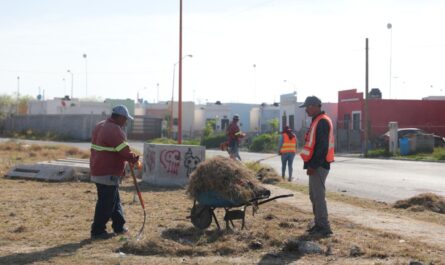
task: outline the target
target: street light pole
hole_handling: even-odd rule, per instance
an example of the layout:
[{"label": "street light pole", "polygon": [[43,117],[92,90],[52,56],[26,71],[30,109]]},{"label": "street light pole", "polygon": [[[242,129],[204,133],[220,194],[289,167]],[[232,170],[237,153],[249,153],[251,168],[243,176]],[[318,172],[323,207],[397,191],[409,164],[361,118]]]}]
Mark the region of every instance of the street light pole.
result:
[{"label": "street light pole", "polygon": [[180,9],[179,30],[179,66],[178,87],[179,93],[178,100],[178,144],[182,144],[182,0],[180,0]]},{"label": "street light pole", "polygon": [[295,93],[296,91],[296,84],[292,82],[291,82],[288,80],[283,80],[284,83],[288,83],[292,85],[292,87],[294,90]]},{"label": "street light pole", "polygon": [[368,105],[369,85],[369,45],[368,38],[366,38],[365,45],[365,92],[364,113],[364,121],[365,119],[364,126],[364,144],[365,142],[364,151],[364,156],[367,157],[368,155],[368,149],[369,129],[369,123],[368,118],[369,120]]},{"label": "street light pole", "polygon": [[254,80],[253,84],[254,82],[253,87],[253,96],[256,97],[256,64],[253,64],[253,75],[254,73],[253,82]]},{"label": "street light pole", "polygon": [[157,103],[159,103],[159,83],[157,83]]},{"label": "street light pole", "polygon": [[[173,70],[172,87],[172,94],[171,101],[170,118],[169,133],[169,137],[172,137],[173,123],[173,113],[174,96],[175,78],[175,70],[176,66],[179,62],[179,61],[175,63],[174,64]],[[180,61],[181,61],[187,57],[193,58],[192,57],[194,56],[190,54],[183,56]],[[179,122],[179,119],[178,120]]]},{"label": "street light pole", "polygon": [[63,95],[65,98],[66,94],[66,80],[64,77],[62,80],[64,84],[64,93]]},{"label": "street light pole", "polygon": [[19,105],[20,89],[20,76],[17,76],[17,108],[16,113],[18,116],[19,112]]},{"label": "street light pole", "polygon": [[68,71],[66,72],[71,74],[71,101],[73,98],[73,72],[70,70],[66,70]]},{"label": "street light pole", "polygon": [[85,96],[87,97],[88,95],[88,83],[87,79],[88,81],[87,74],[87,54],[83,54],[83,58],[85,59],[85,94],[86,92]]},{"label": "street light pole", "polygon": [[390,37],[390,51],[389,58],[389,97],[391,100],[391,91],[392,67],[392,24],[388,22],[387,27],[389,29]]}]

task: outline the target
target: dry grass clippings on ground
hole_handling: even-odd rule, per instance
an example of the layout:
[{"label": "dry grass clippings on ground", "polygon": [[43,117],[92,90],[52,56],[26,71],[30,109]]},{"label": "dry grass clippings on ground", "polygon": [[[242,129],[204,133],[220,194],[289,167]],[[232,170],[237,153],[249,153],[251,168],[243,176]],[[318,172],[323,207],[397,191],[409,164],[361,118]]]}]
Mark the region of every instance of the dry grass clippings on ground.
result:
[{"label": "dry grass clippings on ground", "polygon": [[[394,205],[384,202],[377,201],[353,196],[349,196],[342,193],[327,192],[326,196],[328,200],[336,201],[364,208],[367,208],[390,213],[395,215],[407,217],[422,221],[430,222],[445,226],[445,215],[432,211],[422,208],[414,206],[414,204],[409,204],[413,208],[407,207],[405,210],[405,207],[394,207]],[[307,194],[308,192],[308,187],[299,184],[286,182],[282,182],[277,185],[280,187]],[[434,204],[437,205],[440,200],[433,200]],[[407,205],[403,202],[406,200],[402,200],[400,205]],[[431,200],[431,198],[434,198],[438,195],[436,195],[426,200]]]},{"label": "dry grass clippings on ground", "polygon": [[283,178],[279,176],[275,169],[267,165],[261,163],[255,162],[246,162],[245,165],[250,169],[255,172],[255,177],[261,182],[267,184],[276,184],[282,181]]},{"label": "dry grass clippings on ground", "polygon": [[445,214],[445,197],[441,196],[431,193],[423,193],[405,200],[400,200],[394,203],[393,207],[396,208],[408,209],[415,212],[424,211],[431,211],[436,213]]},{"label": "dry grass clippings on ground", "polygon": [[[118,236],[102,241],[89,241],[89,231],[93,216],[96,199],[96,189],[92,183],[76,182],[53,183],[0,178],[0,264],[175,264],[179,263],[220,264],[287,264],[295,261],[304,264],[407,264],[413,260],[435,264],[443,264],[444,249],[412,241],[394,234],[368,229],[344,220],[335,218],[331,220],[335,235],[328,238],[320,238],[307,235],[305,231],[312,218],[312,214],[276,201],[261,205],[258,212],[252,217],[252,209],[248,208],[246,216],[247,229],[240,230],[240,222],[235,221],[236,229],[218,231],[214,222],[206,231],[196,230],[188,218],[193,202],[188,197],[184,189],[154,188],[141,183],[141,188],[148,215],[142,241],[136,241],[134,237],[142,224],[143,218],[142,209],[134,195],[134,188],[130,180],[125,180],[120,189],[121,197],[130,233],[130,238]],[[223,220],[224,210],[216,209],[217,218],[224,228]],[[17,151],[17,155],[28,159],[25,151],[21,152]],[[1,173],[5,173],[6,167],[2,159]],[[312,252],[311,247],[320,250]],[[1,158],[6,157],[4,151]]]}]

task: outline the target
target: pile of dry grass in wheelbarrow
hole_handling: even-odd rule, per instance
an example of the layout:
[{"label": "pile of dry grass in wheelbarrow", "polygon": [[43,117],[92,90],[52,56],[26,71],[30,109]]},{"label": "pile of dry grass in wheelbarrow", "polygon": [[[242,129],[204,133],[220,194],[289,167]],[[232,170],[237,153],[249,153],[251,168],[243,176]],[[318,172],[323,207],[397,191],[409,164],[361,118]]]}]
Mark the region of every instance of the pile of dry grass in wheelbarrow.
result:
[{"label": "pile of dry grass in wheelbarrow", "polygon": [[263,193],[266,189],[260,185],[259,181],[255,177],[255,173],[249,169],[242,163],[232,159],[220,156],[216,156],[200,163],[198,166],[190,176],[187,192],[192,199],[197,199],[200,193],[207,192],[217,192],[222,198],[233,201],[240,202],[246,202],[258,197],[258,195]]}]

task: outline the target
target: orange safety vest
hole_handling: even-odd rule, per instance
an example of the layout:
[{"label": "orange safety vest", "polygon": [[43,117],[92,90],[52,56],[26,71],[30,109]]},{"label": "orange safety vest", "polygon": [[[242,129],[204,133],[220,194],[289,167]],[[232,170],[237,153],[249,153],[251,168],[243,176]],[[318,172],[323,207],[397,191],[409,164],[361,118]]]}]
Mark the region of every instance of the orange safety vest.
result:
[{"label": "orange safety vest", "polygon": [[310,126],[309,130],[306,134],[305,139],[305,144],[300,154],[304,162],[310,161],[313,155],[316,142],[316,131],[318,123],[321,119],[325,119],[329,125],[329,144],[328,151],[326,157],[327,162],[334,162],[334,147],[335,141],[333,131],[333,127],[331,119],[325,114],[321,114],[315,118],[312,122]]},{"label": "orange safety vest", "polygon": [[282,134],[283,139],[283,143],[280,150],[281,153],[296,153],[296,147],[297,141],[295,136],[291,139],[289,139],[289,137],[286,132]]}]

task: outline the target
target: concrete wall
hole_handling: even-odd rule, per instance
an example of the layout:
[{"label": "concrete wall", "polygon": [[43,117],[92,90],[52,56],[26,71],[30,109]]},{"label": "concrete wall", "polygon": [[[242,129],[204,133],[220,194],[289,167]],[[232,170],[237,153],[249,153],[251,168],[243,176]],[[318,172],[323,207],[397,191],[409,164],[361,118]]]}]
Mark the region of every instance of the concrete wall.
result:
[{"label": "concrete wall", "polygon": [[190,174],[197,166],[200,162],[205,160],[205,147],[203,146],[154,144],[144,143],[143,174],[143,181],[144,181],[157,186],[185,186],[188,182]]},{"label": "concrete wall", "polygon": [[111,112],[111,104],[103,102],[84,101],[80,101],[77,99],[68,100],[61,98],[54,98],[56,99],[41,101],[35,100],[28,102],[28,109],[27,114],[30,115],[45,115],[43,114],[54,115],[60,114],[75,115],[85,114],[102,115],[102,114],[109,115]]},{"label": "concrete wall", "polygon": [[43,134],[50,133],[64,138],[76,140],[89,140],[93,129],[96,124],[107,117],[106,115],[25,115],[23,116],[17,116],[6,118],[4,125],[4,132],[7,134],[11,134],[22,131],[31,130],[36,133]]}]

